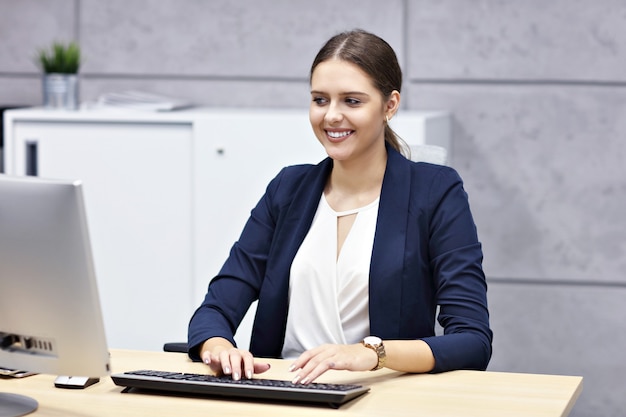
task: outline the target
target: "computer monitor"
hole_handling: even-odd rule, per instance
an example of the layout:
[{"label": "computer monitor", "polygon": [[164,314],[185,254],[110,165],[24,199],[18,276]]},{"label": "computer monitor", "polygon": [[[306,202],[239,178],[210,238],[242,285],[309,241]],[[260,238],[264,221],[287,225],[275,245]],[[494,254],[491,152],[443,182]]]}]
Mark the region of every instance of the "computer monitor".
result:
[{"label": "computer monitor", "polygon": [[[102,317],[80,181],[47,180],[36,177],[17,177],[0,174],[0,367],[64,376],[98,377],[110,374],[109,356]],[[37,407],[36,400],[12,394],[0,393],[0,410],[12,410],[2,415],[22,415]],[[73,383],[66,377],[59,384],[67,383],[70,387]],[[11,385],[3,383],[3,388]]]}]

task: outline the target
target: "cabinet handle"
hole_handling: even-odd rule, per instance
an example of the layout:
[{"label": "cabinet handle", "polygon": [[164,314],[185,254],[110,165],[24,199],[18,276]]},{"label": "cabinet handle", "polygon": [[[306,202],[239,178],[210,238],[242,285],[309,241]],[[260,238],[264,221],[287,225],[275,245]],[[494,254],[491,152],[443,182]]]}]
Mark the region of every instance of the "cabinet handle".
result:
[{"label": "cabinet handle", "polygon": [[29,140],[25,142],[26,150],[25,148],[26,162],[26,170],[25,174],[29,176],[38,176],[38,142],[35,140]]}]

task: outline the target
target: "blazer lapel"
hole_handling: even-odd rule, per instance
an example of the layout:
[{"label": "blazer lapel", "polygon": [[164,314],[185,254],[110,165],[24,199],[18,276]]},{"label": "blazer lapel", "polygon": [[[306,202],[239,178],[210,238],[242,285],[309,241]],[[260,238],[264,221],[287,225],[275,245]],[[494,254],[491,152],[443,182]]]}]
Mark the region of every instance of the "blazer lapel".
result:
[{"label": "blazer lapel", "polygon": [[285,261],[283,268],[288,277],[292,262],[310,228],[318,207],[320,199],[332,167],[332,159],[326,158],[304,179],[296,191],[285,218],[284,224],[281,227],[281,237],[286,240],[274,246],[286,249],[283,257]]},{"label": "blazer lapel", "polygon": [[370,333],[383,338],[396,338],[400,336],[402,278],[404,272],[404,261],[410,193],[410,163],[396,151],[387,146],[388,158],[382,187],[370,269],[369,295]]}]

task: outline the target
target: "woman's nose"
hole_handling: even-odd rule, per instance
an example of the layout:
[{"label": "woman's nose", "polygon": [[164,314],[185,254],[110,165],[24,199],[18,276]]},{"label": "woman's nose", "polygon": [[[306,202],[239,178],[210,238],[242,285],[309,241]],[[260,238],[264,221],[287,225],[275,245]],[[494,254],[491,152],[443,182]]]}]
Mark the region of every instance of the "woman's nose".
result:
[{"label": "woman's nose", "polygon": [[342,112],[340,110],[339,106],[335,103],[331,102],[327,107],[327,109],[324,117],[325,121],[329,124],[333,124],[338,122],[342,120],[343,116]]}]

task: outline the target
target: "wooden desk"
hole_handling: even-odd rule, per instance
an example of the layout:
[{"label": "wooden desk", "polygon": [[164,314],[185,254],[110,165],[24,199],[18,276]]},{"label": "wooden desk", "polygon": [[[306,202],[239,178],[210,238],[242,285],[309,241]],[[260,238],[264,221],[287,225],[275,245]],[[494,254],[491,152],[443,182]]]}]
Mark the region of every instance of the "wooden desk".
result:
[{"label": "wooden desk", "polygon": [[[376,372],[357,372],[331,371],[318,381],[331,382],[352,382],[371,386],[370,392],[336,410],[331,408],[285,403],[269,403],[147,394],[121,393],[122,388],[115,386],[109,377],[101,378],[100,382],[84,390],[56,389],[53,384],[55,376],[39,375],[17,380],[0,380],[0,392],[12,392],[33,397],[39,402],[39,409],[31,415],[36,416],[183,416],[187,417],[200,416],[312,416],[418,416],[422,417],[467,416],[487,417],[492,416],[568,416],[582,389],[582,377],[469,371],[457,371],[434,375],[408,375],[384,369]],[[184,354],[173,353],[112,350],[113,373],[139,369],[155,369],[185,372],[206,372],[206,365],[190,362]],[[293,375],[287,371],[289,361],[271,360],[272,368],[264,376],[276,379],[292,379]]]}]

